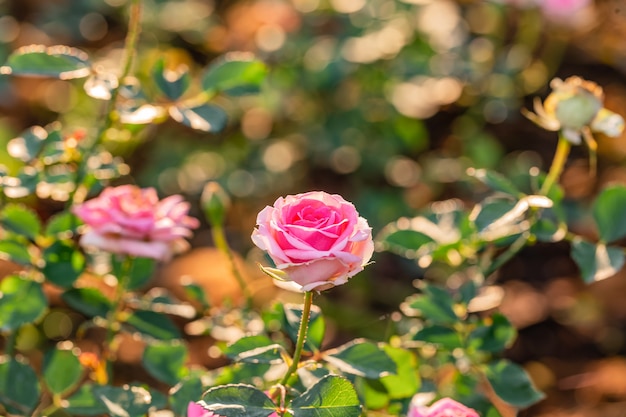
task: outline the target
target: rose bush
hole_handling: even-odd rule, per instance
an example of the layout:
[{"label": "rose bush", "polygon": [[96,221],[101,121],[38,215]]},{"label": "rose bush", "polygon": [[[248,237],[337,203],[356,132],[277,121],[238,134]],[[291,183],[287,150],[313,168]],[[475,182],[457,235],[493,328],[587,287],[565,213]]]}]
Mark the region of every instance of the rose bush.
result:
[{"label": "rose bush", "polygon": [[294,283],[300,291],[323,290],[346,283],[349,278],[360,272],[370,259],[374,248],[371,230],[366,220],[360,216],[353,205],[338,195],[333,195],[323,192],[316,191],[278,198],[272,207],[267,206],[257,215],[257,226],[252,235],[253,242],[260,248],[266,251],[275,263],[280,276]]},{"label": "rose bush", "polygon": [[179,195],[172,195],[160,201],[154,188],[143,189],[132,185],[122,185],[122,186],[106,188],[98,197],[74,207],[73,211],[87,226],[87,230],[81,238],[80,244],[85,247],[94,247],[108,252],[164,260],[170,259],[173,253],[180,251],[187,247],[187,243],[183,238],[191,236],[191,229],[199,227],[198,220],[188,216],[189,204]]},{"label": "rose bush", "polygon": [[467,407],[449,398],[442,398],[429,407],[420,406],[415,404],[412,404],[407,417],[479,417],[478,413],[474,410]]}]

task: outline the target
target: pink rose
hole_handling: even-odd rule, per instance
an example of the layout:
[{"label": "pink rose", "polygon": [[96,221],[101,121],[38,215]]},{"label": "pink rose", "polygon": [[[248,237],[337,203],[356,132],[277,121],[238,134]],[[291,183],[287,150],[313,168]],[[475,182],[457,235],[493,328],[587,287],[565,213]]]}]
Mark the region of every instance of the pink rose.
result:
[{"label": "pink rose", "polygon": [[199,226],[198,220],[188,216],[189,204],[178,195],[173,195],[160,201],[154,188],[141,189],[133,184],[107,188],[97,197],[74,207],[73,212],[89,227],[81,238],[80,245],[87,247],[95,247],[108,252],[165,260],[170,259],[173,253],[188,246],[184,238],[192,235],[191,229]]},{"label": "pink rose", "polygon": [[346,201],[339,195],[331,195],[324,192],[316,191],[297,195],[278,198],[272,207],[267,206],[257,216],[257,226],[252,235],[252,239],[256,246],[268,252],[278,269],[264,268],[268,271],[275,271],[274,276],[285,278],[301,291],[322,290],[346,283],[349,278],[360,272],[370,259],[373,253],[373,244],[371,230],[366,220],[359,216],[353,204]]},{"label": "pink rose", "polygon": [[415,404],[411,404],[407,417],[479,417],[478,413],[474,410],[467,407],[449,398],[442,398],[429,407],[420,406]]}]

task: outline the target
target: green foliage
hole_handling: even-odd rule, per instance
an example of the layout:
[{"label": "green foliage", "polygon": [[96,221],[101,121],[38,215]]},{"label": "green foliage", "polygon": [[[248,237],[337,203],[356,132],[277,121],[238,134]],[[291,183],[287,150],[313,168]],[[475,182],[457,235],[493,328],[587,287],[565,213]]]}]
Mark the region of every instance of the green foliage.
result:
[{"label": "green foliage", "polygon": [[145,348],[142,359],[142,363],[146,370],[153,376],[159,380],[173,386],[177,384],[185,375],[187,371],[185,364],[188,358],[188,352],[187,347],[181,343],[158,342],[160,343],[149,343]]},{"label": "green foliage", "polygon": [[86,261],[84,255],[75,246],[73,242],[69,241],[58,240],[43,251],[43,257],[45,264],[41,271],[51,283],[64,288],[70,288],[85,269],[86,265]]},{"label": "green foliage", "polygon": [[10,414],[21,416],[31,415],[31,413],[39,401],[40,389],[40,385],[36,374],[34,370],[29,364],[21,362],[14,358],[5,355],[0,358],[0,403]]},{"label": "green foliage", "polygon": [[84,373],[83,368],[78,358],[71,349],[55,348],[47,352],[46,357],[44,361],[43,378],[48,389],[55,395],[61,395],[76,387]]},{"label": "green foliage", "polygon": [[88,317],[106,317],[112,307],[112,303],[96,288],[73,288],[64,292],[61,296],[64,302],[65,302],[71,307]]},{"label": "green foliage", "polygon": [[291,402],[290,407],[293,412],[293,417],[307,417],[311,416],[320,417],[358,417],[361,413],[361,406],[355,390],[351,383],[346,379],[333,375],[329,375],[319,380],[318,382]]},{"label": "green foliage", "polygon": [[333,350],[324,352],[323,359],[335,366],[343,372],[372,379],[376,379],[397,372],[396,364],[387,354],[384,349],[384,346],[380,346],[374,343],[362,340],[355,340]]},{"label": "green foliage", "polygon": [[126,318],[125,323],[130,325],[136,330],[145,336],[160,340],[168,340],[181,338],[181,334],[178,328],[167,315],[149,310],[135,310],[130,316]]},{"label": "green foliage", "polygon": [[626,222],[624,214],[624,207],[626,207],[626,187],[618,185],[605,188],[596,198],[593,207],[593,216],[598,228],[601,240],[604,242],[611,242],[626,236]]},{"label": "green foliage", "polygon": [[242,338],[227,347],[223,354],[235,361],[251,363],[264,363],[268,364],[275,363],[279,363],[283,361],[283,354],[285,350],[281,345],[274,343],[267,336],[261,335],[257,335]]},{"label": "green foliage", "polygon": [[19,235],[24,236],[32,240],[40,233],[41,225],[37,215],[30,209],[24,206],[15,204],[9,204],[4,206],[0,212],[0,225],[6,230]]},{"label": "green foliage", "polygon": [[497,395],[505,401],[515,406],[524,407],[531,405],[544,398],[544,394],[538,391],[533,385],[526,372],[519,366],[507,360],[500,360],[488,364],[486,368],[486,376]]},{"label": "green foliage", "polygon": [[597,244],[593,244],[581,239],[577,239],[572,242],[571,253],[572,258],[576,263],[579,266],[583,280],[588,283],[605,279],[617,273],[623,267],[625,260],[625,255],[622,248],[607,246],[601,243]]},{"label": "green foliage", "polygon": [[2,295],[0,299],[0,329],[3,331],[14,331],[18,329],[23,325],[32,323],[36,321],[44,314],[48,307],[48,303],[42,289],[42,285],[37,282],[25,279],[19,276],[9,276],[4,278],[0,284],[0,292]]},{"label": "green foliage", "polygon": [[8,58],[5,65],[0,68],[0,72],[6,74],[51,77],[62,79],[82,78],[90,74],[91,70],[87,54],[80,50],[61,45],[46,47],[42,45],[31,45],[19,49],[13,52]]},{"label": "green foliage", "polygon": [[266,76],[267,70],[265,66],[262,62],[255,59],[250,55],[242,53],[231,53],[218,60],[214,61],[207,69],[202,78],[202,86],[204,90],[210,93],[223,92],[230,95],[238,95],[258,93],[262,83]]},{"label": "green foliage", "polygon": [[252,386],[243,384],[234,384],[219,386],[210,389],[201,397],[204,402],[203,408],[225,417],[267,417],[271,414],[276,411],[276,406],[273,401],[269,398],[261,391]]}]

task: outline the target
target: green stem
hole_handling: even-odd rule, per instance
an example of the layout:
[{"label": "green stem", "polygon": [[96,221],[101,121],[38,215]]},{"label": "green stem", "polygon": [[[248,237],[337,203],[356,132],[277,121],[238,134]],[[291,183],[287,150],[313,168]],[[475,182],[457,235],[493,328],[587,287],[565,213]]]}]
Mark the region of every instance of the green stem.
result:
[{"label": "green stem", "polygon": [[313,295],[312,291],[307,291],[305,294],[304,305],[299,329],[293,359],[290,366],[285,375],[280,383],[282,385],[286,385],[290,378],[297,370],[304,345],[308,327]]},{"label": "green stem", "polygon": [[116,272],[116,277],[118,281],[111,310],[107,314],[106,319],[107,323],[107,327],[103,357],[106,362],[107,376],[108,381],[110,384],[113,378],[112,363],[113,342],[116,334],[119,330],[120,324],[118,318],[124,306],[123,297],[126,290],[126,286],[132,266],[133,258],[127,255]]},{"label": "green stem", "polygon": [[249,289],[235,262],[235,259],[226,238],[224,229],[222,225],[214,225],[211,229],[213,239],[216,247],[227,256],[231,269],[233,275],[237,281],[246,299],[246,308],[252,308],[252,297]]},{"label": "green stem", "polygon": [[129,18],[128,31],[125,39],[124,52],[121,67],[121,74],[119,78],[118,86],[111,90],[111,97],[106,106],[104,113],[104,121],[100,126],[95,137],[95,140],[89,148],[85,150],[77,169],[76,180],[76,185],[68,201],[68,206],[74,203],[80,203],[86,196],[86,192],[80,193],[78,191],[83,185],[88,171],[86,165],[89,158],[100,143],[103,141],[107,131],[117,119],[117,113],[115,110],[117,99],[125,78],[129,75],[132,67],[133,59],[136,53],[136,47],[140,30],[141,14],[142,7],[141,0],[131,0],[129,12]]},{"label": "green stem", "polygon": [[12,331],[10,332],[9,332],[5,339],[5,345],[4,350],[6,355],[10,357],[14,356],[16,341],[17,335],[17,331]]},{"label": "green stem", "polygon": [[571,146],[569,141],[563,137],[563,135],[559,133],[559,139],[554,157],[547,176],[541,188],[540,193],[542,195],[547,195],[554,184],[560,176],[564,168]]}]

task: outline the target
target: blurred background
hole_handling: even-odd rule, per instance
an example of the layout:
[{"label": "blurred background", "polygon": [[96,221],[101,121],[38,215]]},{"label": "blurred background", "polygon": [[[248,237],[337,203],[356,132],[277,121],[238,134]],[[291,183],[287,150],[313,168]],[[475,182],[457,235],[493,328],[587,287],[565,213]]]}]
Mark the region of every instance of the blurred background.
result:
[{"label": "blurred background", "polygon": [[[112,154],[123,156],[131,169],[131,176],[122,180],[157,188],[162,196],[178,192],[194,203],[195,216],[202,217],[197,204],[206,181],[218,181],[234,199],[227,223],[230,242],[239,253],[258,259],[249,238],[258,211],[282,195],[318,189],[339,194],[352,201],[376,232],[402,215],[410,216],[437,200],[457,198],[471,205],[487,194],[464,174],[469,166],[495,169],[514,179],[535,165],[547,171],[556,145],[556,133],[543,131],[521,116],[521,107],[530,107],[533,96],[546,97],[552,77],[581,76],[599,83],[605,90],[607,108],[626,116],[626,1],[611,0],[144,0],[143,25],[133,71],[153,103],[161,100],[148,81],[157,59],[165,57],[168,68],[187,67],[193,76],[214,59],[227,51],[251,51],[271,69],[261,94],[233,99],[220,96],[217,101],[231,116],[228,127],[220,134],[206,134],[170,121],[158,124],[131,123],[108,131],[105,144]],[[548,399],[522,414],[528,416],[621,416],[626,408],[626,281],[625,273],[588,286],[582,283],[567,244],[539,244],[523,251],[500,271],[497,282],[506,289],[501,308],[521,333],[508,355],[526,367]],[[117,67],[126,30],[126,0],[0,0],[0,63],[15,49],[28,44],[69,45],[84,49],[103,68]],[[412,282],[425,274],[414,263],[387,253],[377,253],[374,264],[348,284],[318,298],[339,340],[359,336],[382,340],[390,317],[405,297],[416,291]],[[0,160],[10,171],[20,168],[6,153],[6,143],[28,127],[60,120],[66,132],[96,133],[104,104],[86,95],[81,82],[1,76],[0,87]],[[594,238],[587,214],[591,198],[608,182],[626,182],[626,137],[614,139],[599,137],[599,173],[590,177],[586,148],[575,147],[562,178],[572,231]],[[63,202],[49,198],[31,201],[44,218],[63,208]],[[191,243],[198,248],[212,245],[206,224]],[[205,265],[201,256],[186,261]],[[201,89],[192,83],[191,93]]]}]

